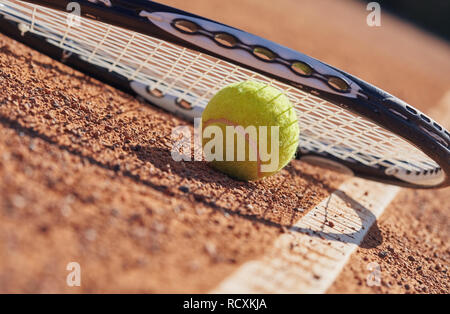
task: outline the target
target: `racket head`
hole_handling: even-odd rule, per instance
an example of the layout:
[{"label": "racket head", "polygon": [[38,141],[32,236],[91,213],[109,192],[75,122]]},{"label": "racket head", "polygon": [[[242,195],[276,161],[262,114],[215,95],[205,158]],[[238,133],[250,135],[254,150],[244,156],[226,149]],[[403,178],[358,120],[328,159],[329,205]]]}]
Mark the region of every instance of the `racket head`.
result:
[{"label": "racket head", "polygon": [[57,10],[16,1],[4,1],[0,14],[4,17],[0,22],[1,31],[23,42],[94,77],[142,97],[152,103],[191,121],[200,115],[209,98],[224,86],[234,82],[250,79],[264,82],[283,90],[296,106],[300,128],[299,159],[339,171],[378,181],[412,187],[442,187],[450,185],[450,137],[448,131],[418,110],[389,94],[353,76],[293,50],[234,28],[182,11],[148,1],[80,1],[82,18],[79,25],[68,23],[67,1],[32,1]]}]

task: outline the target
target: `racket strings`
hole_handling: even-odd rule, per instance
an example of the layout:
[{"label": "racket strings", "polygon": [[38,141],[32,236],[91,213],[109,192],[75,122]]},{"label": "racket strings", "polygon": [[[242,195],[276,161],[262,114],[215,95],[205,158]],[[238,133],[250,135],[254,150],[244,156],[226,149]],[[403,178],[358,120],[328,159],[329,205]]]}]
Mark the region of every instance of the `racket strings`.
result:
[{"label": "racket strings", "polygon": [[149,90],[157,90],[162,95],[171,95],[191,106],[205,107],[210,98],[224,86],[238,81],[253,80],[262,82],[283,90],[295,106],[299,122],[300,132],[300,145],[303,152],[325,153],[343,160],[356,162],[372,167],[384,167],[389,171],[401,169],[413,172],[421,172],[439,169],[438,165],[418,149],[401,138],[369,121],[313,95],[278,81],[219,59],[184,48],[155,38],[84,18],[75,19],[66,13],[18,1],[3,0],[0,6],[0,13],[18,23],[21,30],[28,31],[43,37],[49,42],[93,64],[149,86]]}]

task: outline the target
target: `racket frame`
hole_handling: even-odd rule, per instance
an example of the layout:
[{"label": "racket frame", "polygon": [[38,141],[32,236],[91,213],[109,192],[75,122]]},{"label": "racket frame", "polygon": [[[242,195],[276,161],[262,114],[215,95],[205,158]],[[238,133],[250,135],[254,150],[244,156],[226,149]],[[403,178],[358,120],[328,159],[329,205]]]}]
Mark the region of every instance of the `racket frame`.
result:
[{"label": "racket frame", "polygon": [[[447,130],[425,115],[396,97],[347,73],[299,53],[297,58],[307,62],[317,64],[331,71],[357,89],[357,93],[329,91],[297,82],[254,66],[246,60],[238,60],[199,46],[194,40],[190,41],[166,31],[152,22],[149,18],[139,15],[144,11],[149,13],[162,12],[183,16],[187,20],[204,21],[246,37],[251,36],[252,40],[261,40],[261,46],[275,52],[287,50],[290,54],[292,50],[236,29],[190,13],[150,1],[133,0],[125,1],[121,0],[113,1],[80,0],[81,16],[147,35],[215,57],[274,79],[320,97],[335,105],[365,118],[402,138],[418,148],[441,166],[436,172],[445,172],[445,177],[440,183],[431,185],[420,185],[410,178],[431,175],[427,173],[405,173],[406,180],[386,173],[382,169],[371,167],[349,160],[343,160],[330,154],[299,150],[297,158],[339,171],[352,173],[357,176],[386,183],[415,188],[428,188],[450,186],[450,135]],[[45,41],[41,37],[30,32],[24,34],[8,20],[0,15],[0,29],[2,33],[27,45],[51,57],[128,93],[136,94],[127,78],[85,61],[75,54],[67,56],[64,50]],[[34,0],[28,2],[66,12],[67,4],[72,1],[48,0],[42,1]],[[255,57],[249,54],[249,59]]]}]

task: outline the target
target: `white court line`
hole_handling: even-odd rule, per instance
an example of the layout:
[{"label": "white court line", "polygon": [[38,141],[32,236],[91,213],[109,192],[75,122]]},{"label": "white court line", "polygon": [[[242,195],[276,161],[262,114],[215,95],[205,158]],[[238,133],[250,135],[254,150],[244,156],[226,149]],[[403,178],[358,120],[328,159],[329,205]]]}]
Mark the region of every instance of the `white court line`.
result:
[{"label": "white court line", "polygon": [[361,242],[371,226],[399,191],[399,187],[382,184],[357,178],[352,178],[344,183],[333,193],[310,211],[285,233],[276,240],[273,246],[265,255],[258,259],[244,263],[239,269],[213,289],[210,293],[325,293],[342,270],[353,252]]}]

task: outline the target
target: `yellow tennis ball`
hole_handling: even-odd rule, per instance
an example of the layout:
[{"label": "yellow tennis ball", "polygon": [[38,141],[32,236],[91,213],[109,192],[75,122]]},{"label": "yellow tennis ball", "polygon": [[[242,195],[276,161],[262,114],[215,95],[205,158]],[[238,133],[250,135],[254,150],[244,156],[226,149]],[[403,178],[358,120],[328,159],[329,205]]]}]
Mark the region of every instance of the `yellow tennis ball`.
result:
[{"label": "yellow tennis ball", "polygon": [[209,102],[202,115],[202,134],[203,152],[206,159],[212,167],[234,178],[242,180],[257,180],[275,173],[284,167],[295,155],[299,139],[299,130],[298,121],[295,110],[286,95],[276,88],[254,81],[246,81],[229,85],[218,92]]}]

